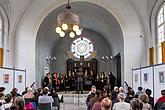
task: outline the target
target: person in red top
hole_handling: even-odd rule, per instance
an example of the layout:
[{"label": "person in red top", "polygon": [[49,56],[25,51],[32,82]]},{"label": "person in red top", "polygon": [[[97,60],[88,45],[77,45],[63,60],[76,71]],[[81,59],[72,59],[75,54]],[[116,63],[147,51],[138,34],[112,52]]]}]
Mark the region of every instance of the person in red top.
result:
[{"label": "person in red top", "polygon": [[162,95],[157,101],[155,105],[154,110],[165,110],[165,89],[163,90],[161,90],[161,95]]}]

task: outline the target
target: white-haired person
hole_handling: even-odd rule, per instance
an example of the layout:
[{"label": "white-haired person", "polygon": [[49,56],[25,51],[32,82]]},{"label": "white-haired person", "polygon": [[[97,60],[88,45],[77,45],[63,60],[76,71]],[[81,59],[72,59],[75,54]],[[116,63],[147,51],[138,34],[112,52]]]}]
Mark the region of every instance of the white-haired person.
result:
[{"label": "white-haired person", "polygon": [[130,110],[131,108],[130,104],[125,102],[124,103],[126,96],[124,93],[119,93],[118,96],[119,102],[118,102],[113,105],[113,109],[111,110]]}]

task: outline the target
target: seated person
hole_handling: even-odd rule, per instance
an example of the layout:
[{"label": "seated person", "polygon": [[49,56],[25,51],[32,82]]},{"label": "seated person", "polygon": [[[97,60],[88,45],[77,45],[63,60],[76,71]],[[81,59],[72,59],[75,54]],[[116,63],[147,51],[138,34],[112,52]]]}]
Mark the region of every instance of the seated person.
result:
[{"label": "seated person", "polygon": [[101,103],[102,105],[102,110],[111,110],[112,106],[112,101],[108,98],[104,98]]},{"label": "seated person", "polygon": [[48,96],[48,89],[46,88],[44,88],[42,92],[43,95],[41,96],[39,96],[38,100],[38,104],[49,104],[50,103],[51,105],[54,101],[52,97],[53,96]]}]

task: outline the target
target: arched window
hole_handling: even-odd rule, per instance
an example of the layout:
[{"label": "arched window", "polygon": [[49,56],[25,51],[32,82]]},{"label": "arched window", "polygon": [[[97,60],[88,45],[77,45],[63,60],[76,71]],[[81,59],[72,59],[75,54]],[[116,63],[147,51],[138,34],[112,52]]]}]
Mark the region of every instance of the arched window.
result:
[{"label": "arched window", "polygon": [[157,48],[158,46],[157,51],[158,59],[158,63],[162,63],[162,53],[161,42],[165,41],[165,3],[162,3],[164,4],[160,7],[157,17]]}]

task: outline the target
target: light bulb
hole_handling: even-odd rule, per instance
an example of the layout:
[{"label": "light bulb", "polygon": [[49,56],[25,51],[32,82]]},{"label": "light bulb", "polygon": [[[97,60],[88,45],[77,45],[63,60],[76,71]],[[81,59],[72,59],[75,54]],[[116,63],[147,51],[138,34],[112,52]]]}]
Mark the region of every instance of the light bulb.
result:
[{"label": "light bulb", "polygon": [[56,27],[56,32],[59,33],[63,30],[59,27]]},{"label": "light bulb", "polygon": [[76,33],[77,30],[79,30],[79,26],[78,25],[74,25],[73,28],[73,29]]},{"label": "light bulb", "polygon": [[75,33],[74,32],[70,32],[69,35],[72,39],[73,38],[75,37]]},{"label": "light bulb", "polygon": [[64,37],[65,35],[66,34],[62,31],[59,33],[60,37]]},{"label": "light bulb", "polygon": [[68,29],[68,25],[64,23],[63,25],[62,23],[62,28],[63,30],[67,30]]},{"label": "light bulb", "polygon": [[81,30],[77,30],[76,33],[77,35],[81,35],[82,31],[81,33]]}]

